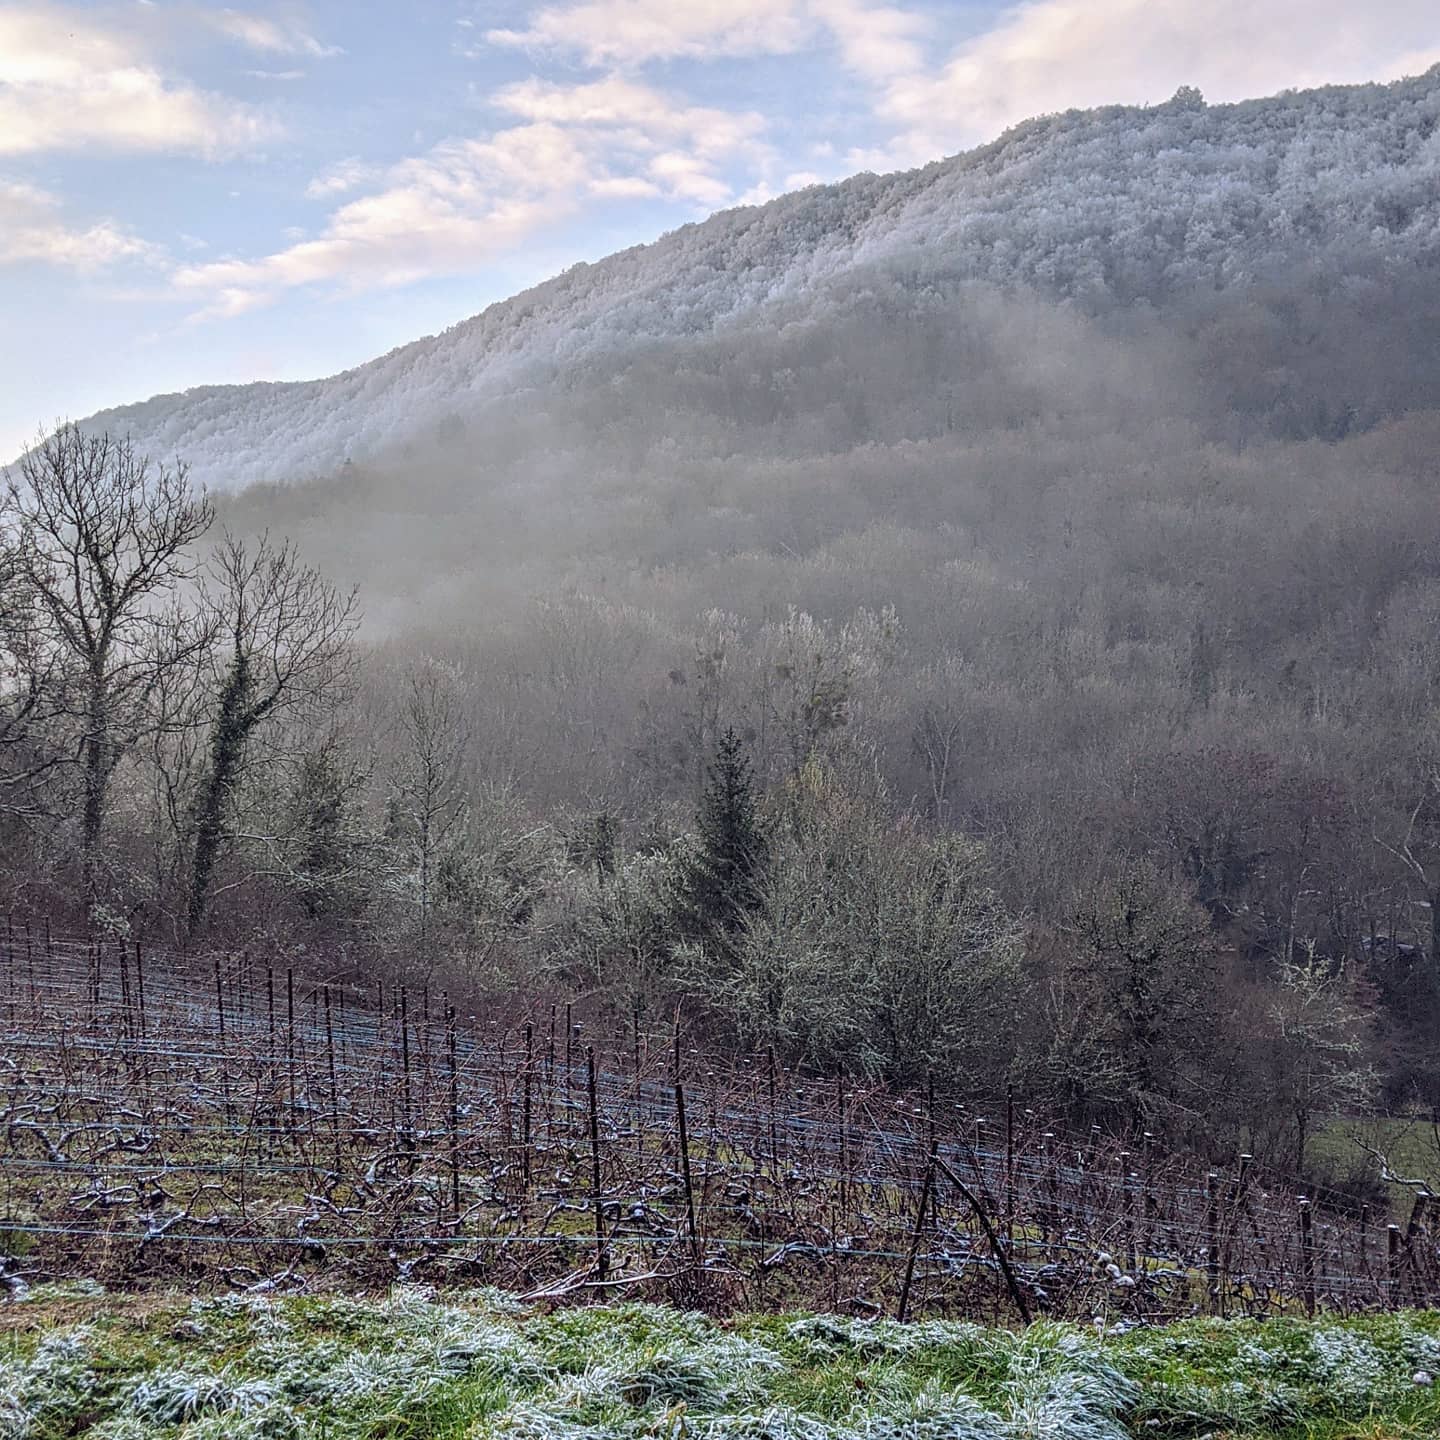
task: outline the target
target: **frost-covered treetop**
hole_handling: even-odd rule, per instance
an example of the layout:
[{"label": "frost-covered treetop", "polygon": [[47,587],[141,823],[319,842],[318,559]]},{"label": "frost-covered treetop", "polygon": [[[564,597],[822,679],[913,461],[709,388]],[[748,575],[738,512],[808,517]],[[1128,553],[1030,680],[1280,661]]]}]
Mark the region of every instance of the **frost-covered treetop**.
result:
[{"label": "frost-covered treetop", "polygon": [[1420,77],[1386,85],[1332,87],[1219,107],[1186,87],[1165,105],[1069,112],[1027,121],[985,147],[913,171],[808,188],[760,206],[727,211],[591,265],[581,265],[451,328],[339,375],[319,381],[196,389],[101,413],[86,424],[129,430],[141,451],[185,456],[198,480],[225,490],[264,480],[293,482],[332,471],[347,458],[362,459],[509,389],[536,384],[641,342],[704,333],[739,322],[773,299],[823,302],[825,282],[872,262],[1004,285],[1028,285],[1091,304],[1154,300],[1190,287],[1234,285],[1262,267],[1299,258],[1342,267],[1387,261],[1425,262],[1440,252],[1440,66]]}]

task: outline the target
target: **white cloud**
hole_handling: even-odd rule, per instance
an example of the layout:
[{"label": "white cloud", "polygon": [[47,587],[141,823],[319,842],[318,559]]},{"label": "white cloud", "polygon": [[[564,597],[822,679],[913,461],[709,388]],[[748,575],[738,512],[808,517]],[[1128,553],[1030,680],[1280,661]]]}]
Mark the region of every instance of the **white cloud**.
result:
[{"label": "white cloud", "polygon": [[[349,289],[406,284],[433,274],[460,273],[484,265],[569,209],[557,178],[580,168],[563,137],[537,126],[505,132],[499,142],[455,142],[394,167],[383,190],[347,203],[332,215],[322,234],[256,260],[234,259],[181,268],[172,280],[180,294],[204,301],[204,314],[228,316],[264,305],[285,289],[336,282]],[[527,166],[537,177],[542,167],[551,181],[523,180]]]},{"label": "white cloud", "polygon": [[755,147],[766,123],[756,112],[738,112],[679,103],[662,92],[619,76],[610,76],[596,82],[570,86],[544,82],[534,78],[505,87],[492,98],[497,108],[527,120],[609,132],[618,143],[640,152],[669,140],[680,140],[700,159],[712,159]]},{"label": "white cloud", "polygon": [[993,25],[942,63],[932,54],[940,17],[915,5],[875,3],[871,0],[553,0],[540,6],[526,28],[490,30],[490,43],[565,53],[590,66],[638,66],[661,60],[792,52],[830,38],[844,67],[871,84],[875,116],[895,137],[876,150],[849,152],[849,162],[883,168],[919,163],[988,139],[1023,118],[1071,107],[1164,100],[1182,84],[1195,84],[1217,101],[1267,94],[1283,88],[1391,77],[1418,72],[1440,58],[1440,28],[1434,0],[1147,0],[1028,0],[1002,11]]},{"label": "white cloud", "polygon": [[0,181],[0,264],[39,262],[80,271],[92,271],[126,260],[158,260],[160,251],[107,220],[81,229],[65,224],[57,196],[26,183]]},{"label": "white cloud", "polygon": [[91,21],[81,12],[53,5],[0,5],[0,154],[21,154],[88,147],[118,150],[199,152],[207,155],[246,148],[277,133],[275,125],[260,112],[161,74],[135,40]]},{"label": "white cloud", "polygon": [[783,52],[799,47],[807,34],[795,0],[582,0],[579,4],[543,6],[526,30],[492,29],[485,36],[493,44],[577,52],[590,65],[637,64],[660,59]]},{"label": "white cloud", "polygon": [[915,67],[894,77],[879,102],[879,113],[900,131],[895,145],[872,156],[851,157],[887,163],[917,163],[989,138],[1024,118],[1065,108],[1165,100],[1183,83],[1198,86],[1210,100],[1229,100],[1264,95],[1285,88],[1392,78],[1423,70],[1440,58],[1440,29],[1431,0],[1169,0],[1032,0],[1009,11],[999,23],[965,45],[938,71]]},{"label": "white cloud", "polygon": [[921,17],[897,7],[867,4],[862,0],[808,0],[808,12],[829,29],[839,47],[846,68],[875,80],[919,70],[924,60],[922,41],[929,27]]},{"label": "white cloud", "polygon": [[302,27],[290,20],[278,20],[226,8],[215,19],[215,23],[222,33],[251,48],[268,53],[328,58],[345,53],[341,47],[324,44]]},{"label": "white cloud", "polygon": [[543,228],[597,200],[663,197],[711,208],[734,195],[721,167],[734,160],[759,164],[768,158],[761,117],[678,103],[654,89],[611,76],[591,84],[565,87],[531,80],[505,88],[493,98],[496,108],[520,121],[483,138],[449,140],[378,175],[352,159],[311,183],[310,194],[322,198],[376,183],[374,192],[349,200],[332,213],[321,234],[256,260],[233,259],[183,267],[173,278],[179,293],[202,301],[205,315],[233,315],[264,304],[285,289],[325,283],[352,288],[401,285],[429,275],[474,272]]},{"label": "white cloud", "polygon": [[327,198],[354,190],[381,177],[383,171],[376,167],[365,163],[355,156],[340,161],[323,174],[310,181],[306,189],[306,195],[313,199]]},{"label": "white cloud", "polygon": [[827,32],[838,46],[845,67],[868,76],[888,75],[918,66],[921,56],[918,40],[927,27],[923,18],[903,9],[862,0],[581,0],[577,3],[543,5],[527,29],[492,29],[485,34],[490,44],[569,52],[591,66],[640,65],[657,60],[788,53],[813,44]]}]

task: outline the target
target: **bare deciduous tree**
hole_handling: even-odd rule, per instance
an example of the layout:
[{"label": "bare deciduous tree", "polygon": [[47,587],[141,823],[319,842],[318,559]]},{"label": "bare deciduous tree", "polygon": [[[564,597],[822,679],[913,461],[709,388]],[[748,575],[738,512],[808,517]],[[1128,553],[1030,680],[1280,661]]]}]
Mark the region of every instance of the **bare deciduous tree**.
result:
[{"label": "bare deciduous tree", "polygon": [[451,839],[464,822],[466,807],[461,770],[470,735],[460,702],[458,679],[452,670],[436,661],[426,661],[409,670],[399,723],[404,747],[393,778],[392,824],[413,862],[419,910],[419,935],[422,951],[428,949],[437,865]]},{"label": "bare deciduous tree", "polygon": [[193,833],[186,898],[188,931],[195,934],[202,922],[214,871],[226,837],[226,827],[252,738],[266,721],[309,709],[334,709],[350,679],[350,641],[358,622],[356,593],[342,593],[300,562],[292,546],[263,537],[252,547],[228,535],[211,561],[204,590],[219,642],[212,660],[218,671],[206,760],[193,807]]},{"label": "bare deciduous tree", "polygon": [[205,629],[171,603],[194,572],[190,549],[214,518],[209,499],[190,490],[185,465],[155,465],[135,452],[127,438],[87,434],[68,423],[27,450],[7,479],[5,501],[17,535],[17,576],[30,591],[55,651],[59,684],[56,707],[82,787],[81,855],[87,901],[96,898],[101,835],[106,821],[111,780],[123,756],[153,727],[151,696],[165,674],[192,661],[206,643]]},{"label": "bare deciduous tree", "polygon": [[53,771],[63,763],[64,755],[50,741],[49,727],[59,695],[59,667],[57,654],[39,621],[34,589],[25,581],[20,555],[12,534],[0,541],[0,810],[32,820],[45,813],[44,785]]}]

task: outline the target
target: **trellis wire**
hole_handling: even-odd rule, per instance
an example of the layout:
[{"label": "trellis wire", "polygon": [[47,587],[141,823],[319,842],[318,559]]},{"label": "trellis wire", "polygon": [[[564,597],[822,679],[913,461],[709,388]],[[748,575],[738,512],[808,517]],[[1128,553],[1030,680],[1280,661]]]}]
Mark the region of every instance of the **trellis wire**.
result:
[{"label": "trellis wire", "polygon": [[[720,1309],[804,1302],[871,1313],[901,1309],[1011,1320],[1023,1311],[1152,1323],[1185,1314],[1367,1309],[1429,1302],[1439,1288],[1432,1199],[1424,1194],[1377,1245],[1370,1215],[1263,1174],[1246,1156],[1225,1172],[1096,1130],[1072,1138],[1006,1099],[1003,1132],[963,1103],[787,1072],[771,1052],[728,1062],[593,1016],[566,1006],[564,1046],[556,1047],[556,1007],[546,999],[502,1025],[405,989],[305,977],[248,955],[189,958],[128,941],[22,937],[7,925],[0,1084],[4,1086],[2,1280],[85,1275],[124,1285],[375,1284],[398,1277],[478,1279],[552,1297],[623,1287]],[[548,1023],[548,1045],[537,1055],[535,1025]]]}]

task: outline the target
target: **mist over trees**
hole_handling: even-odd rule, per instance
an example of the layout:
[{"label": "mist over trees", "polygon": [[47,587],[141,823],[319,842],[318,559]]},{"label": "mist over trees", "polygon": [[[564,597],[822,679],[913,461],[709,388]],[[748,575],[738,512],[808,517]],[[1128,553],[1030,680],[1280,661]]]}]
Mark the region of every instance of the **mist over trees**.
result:
[{"label": "mist over trees", "polygon": [[[0,592],[7,676],[0,756],[8,908],[212,946],[264,942],[339,969],[370,966],[479,993],[588,996],[635,1026],[661,1028],[679,1011],[712,1042],[776,1052],[792,1063],[994,1096],[1008,1085],[1081,1121],[1139,1127],[1216,1152],[1240,1144],[1301,1171],[1314,1130],[1337,1110],[1440,1106],[1440,344],[1440,271],[1425,247],[1306,246],[1292,229],[1219,265],[1137,267],[1135,236],[1095,252],[1103,286],[1027,272],[986,284],[957,250],[897,252],[757,306],[741,324],[651,340],[533,373],[523,388],[471,401],[372,459],[299,486],[259,486],[209,504],[153,456],[147,511],[133,511],[138,453],[64,429],[11,471]],[[109,550],[74,544],[85,517],[50,516],[46,476],[95,464],[124,509]],[[88,633],[134,574],[102,662]],[[84,624],[58,582],[74,571]],[[1171,128],[1203,123],[1177,101]]]}]

